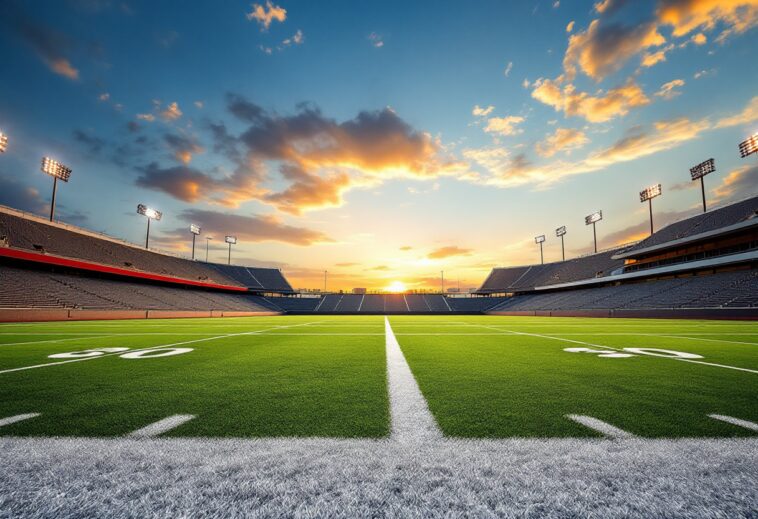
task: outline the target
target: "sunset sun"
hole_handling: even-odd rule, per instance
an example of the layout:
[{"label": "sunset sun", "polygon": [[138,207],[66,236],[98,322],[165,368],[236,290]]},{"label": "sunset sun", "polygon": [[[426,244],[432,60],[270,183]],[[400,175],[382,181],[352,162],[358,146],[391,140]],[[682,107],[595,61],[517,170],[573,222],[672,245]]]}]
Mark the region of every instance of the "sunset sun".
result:
[{"label": "sunset sun", "polygon": [[385,291],[395,293],[401,293],[406,291],[407,287],[405,283],[401,281],[392,281],[385,289]]}]

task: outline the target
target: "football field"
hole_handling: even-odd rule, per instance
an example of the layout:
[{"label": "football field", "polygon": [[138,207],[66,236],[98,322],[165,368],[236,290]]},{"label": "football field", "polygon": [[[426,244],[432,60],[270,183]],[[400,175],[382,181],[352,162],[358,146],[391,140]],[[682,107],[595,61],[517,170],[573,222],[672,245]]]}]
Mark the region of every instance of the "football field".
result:
[{"label": "football field", "polygon": [[118,437],[135,433],[153,436],[241,438],[258,437],[386,438],[392,430],[388,383],[387,335],[394,337],[442,436],[453,438],[575,438],[625,435],[652,438],[723,437],[755,436],[758,413],[758,324],[747,322],[546,318],[487,316],[389,316],[358,316],[286,316],[250,318],[0,324],[0,423],[0,436]]}]

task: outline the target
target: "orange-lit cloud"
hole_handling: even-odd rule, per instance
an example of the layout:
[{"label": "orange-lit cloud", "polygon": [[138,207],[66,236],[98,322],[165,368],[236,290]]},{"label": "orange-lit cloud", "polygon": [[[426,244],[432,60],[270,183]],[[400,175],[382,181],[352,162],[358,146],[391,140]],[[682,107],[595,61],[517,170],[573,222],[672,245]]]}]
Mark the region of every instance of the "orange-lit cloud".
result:
[{"label": "orange-lit cloud", "polygon": [[443,259],[456,256],[466,256],[470,255],[473,251],[472,249],[457,247],[459,246],[447,246],[438,248],[430,252],[427,256],[427,258],[432,259]]},{"label": "orange-lit cloud", "polygon": [[744,165],[731,170],[716,188],[712,190],[715,200],[712,202],[720,202],[728,200],[734,200],[758,193],[758,166],[752,165]]},{"label": "orange-lit cloud", "polygon": [[685,81],[681,79],[676,79],[663,84],[660,88],[654,95],[668,100],[674,98],[682,93],[678,89],[685,85]]},{"label": "orange-lit cloud", "polygon": [[261,30],[268,30],[273,21],[284,22],[287,16],[287,10],[275,4],[268,0],[264,6],[257,4],[253,4],[251,12],[246,14],[247,20],[256,20],[261,27]]},{"label": "orange-lit cloud", "polygon": [[747,124],[758,121],[758,96],[754,96],[741,112],[720,119],[716,124],[716,128],[721,128]]},{"label": "orange-lit cloud", "polygon": [[675,37],[682,37],[696,30],[711,31],[719,25],[725,27],[717,38],[722,41],[731,35],[742,33],[758,24],[758,0],[660,0],[656,15],[660,24],[670,26]]},{"label": "orange-lit cloud", "polygon": [[179,118],[183,115],[182,111],[180,110],[177,102],[171,102],[166,108],[160,112],[161,117],[167,121],[171,121],[175,120]]},{"label": "orange-lit cloud", "polygon": [[472,115],[476,116],[477,117],[482,117],[487,116],[493,111],[495,107],[491,105],[490,105],[485,108],[480,107],[479,105],[475,105],[475,106],[472,110]]},{"label": "orange-lit cloud", "polygon": [[639,86],[630,79],[626,84],[606,91],[599,91],[594,95],[578,91],[571,83],[562,87],[558,82],[548,79],[538,79],[534,84],[534,89],[531,94],[533,98],[552,107],[557,111],[563,112],[568,116],[580,116],[591,122],[604,122],[627,114],[631,108],[647,105],[650,101]]},{"label": "orange-lit cloud", "polygon": [[79,77],[79,73],[77,69],[72,66],[68,59],[62,58],[57,58],[47,62],[49,66],[52,71],[69,79],[73,80],[77,80]]},{"label": "orange-lit cloud", "polygon": [[553,134],[547,136],[545,140],[537,144],[535,148],[538,154],[545,157],[550,157],[561,151],[568,151],[578,149],[582,147],[590,141],[583,131],[575,129],[563,128],[557,128]]},{"label": "orange-lit cloud", "polygon": [[515,135],[523,132],[524,131],[517,127],[526,119],[520,116],[507,116],[503,117],[493,117],[488,119],[484,131],[488,133],[492,133],[506,136],[511,135]]},{"label": "orange-lit cloud", "polygon": [[165,141],[174,154],[174,157],[180,162],[186,165],[190,163],[194,154],[202,153],[205,150],[196,142],[194,138],[190,138],[183,135],[169,133],[163,136]]}]

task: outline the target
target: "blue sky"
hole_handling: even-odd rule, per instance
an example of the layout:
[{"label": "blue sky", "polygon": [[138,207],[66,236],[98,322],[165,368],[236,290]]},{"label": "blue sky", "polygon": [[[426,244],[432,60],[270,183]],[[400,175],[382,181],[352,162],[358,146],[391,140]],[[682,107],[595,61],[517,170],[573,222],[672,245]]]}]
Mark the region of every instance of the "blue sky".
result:
[{"label": "blue sky", "polygon": [[557,260],[561,250],[553,229],[566,224],[569,256],[590,252],[591,235],[582,218],[597,208],[605,212],[598,230],[602,248],[644,237],[648,213],[638,200],[639,189],[660,181],[665,194],[654,202],[657,225],[697,212],[700,196],[687,171],[695,163],[715,156],[718,171],[705,179],[712,204],[724,203],[758,192],[756,162],[738,158],[737,143],[758,130],[758,70],[752,65],[758,36],[758,0],[685,0],[574,2],[173,2],[74,0],[55,2],[5,2],[1,8],[0,46],[5,57],[0,92],[0,130],[9,136],[8,151],[0,157],[0,203],[44,215],[49,205],[50,179],[38,171],[40,157],[48,154],[73,168],[72,181],[59,189],[59,217],[65,221],[140,243],[145,223],[134,211],[140,202],[162,209],[165,218],[153,227],[155,247],[187,255],[190,223],[199,223],[214,238],[211,259],[224,260],[223,234],[239,234],[236,262],[281,267],[298,287],[320,287],[323,269],[330,271],[331,288],[382,287],[399,280],[411,288],[434,287],[440,270],[466,287],[477,286],[492,266],[531,263],[540,258],[532,237],[547,233],[546,259]]}]

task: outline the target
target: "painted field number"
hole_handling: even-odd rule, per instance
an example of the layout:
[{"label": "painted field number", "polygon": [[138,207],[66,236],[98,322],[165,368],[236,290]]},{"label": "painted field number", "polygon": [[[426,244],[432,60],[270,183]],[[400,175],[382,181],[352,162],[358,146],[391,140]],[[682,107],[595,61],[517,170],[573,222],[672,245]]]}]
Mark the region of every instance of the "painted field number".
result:
[{"label": "painted field number", "polygon": [[143,350],[131,351],[125,347],[115,347],[111,348],[101,348],[78,351],[74,352],[60,353],[49,355],[48,358],[59,359],[71,359],[96,357],[123,352],[128,352],[119,355],[119,358],[128,359],[144,359],[166,357],[187,353],[194,350],[191,348],[155,348]]},{"label": "painted field number", "polygon": [[670,358],[691,359],[698,359],[703,358],[701,355],[678,351],[654,348],[623,348],[623,352],[619,352],[614,350],[597,349],[581,347],[572,347],[570,348],[565,348],[564,351],[574,353],[585,353],[597,355],[600,358],[627,358],[639,355],[645,355]]}]

